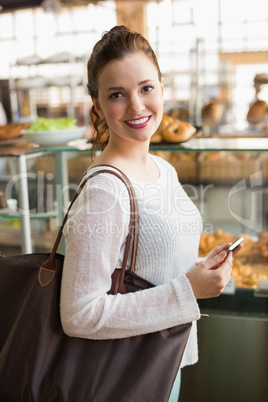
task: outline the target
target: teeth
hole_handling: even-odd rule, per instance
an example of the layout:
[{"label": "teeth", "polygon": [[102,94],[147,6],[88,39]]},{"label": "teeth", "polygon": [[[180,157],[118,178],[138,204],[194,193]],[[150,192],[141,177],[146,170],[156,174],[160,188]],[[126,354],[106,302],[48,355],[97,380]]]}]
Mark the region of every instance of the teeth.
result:
[{"label": "teeth", "polygon": [[137,125],[142,124],[149,120],[149,117],[147,117],[143,118],[134,120],[130,120],[129,119],[128,124],[134,125]]}]

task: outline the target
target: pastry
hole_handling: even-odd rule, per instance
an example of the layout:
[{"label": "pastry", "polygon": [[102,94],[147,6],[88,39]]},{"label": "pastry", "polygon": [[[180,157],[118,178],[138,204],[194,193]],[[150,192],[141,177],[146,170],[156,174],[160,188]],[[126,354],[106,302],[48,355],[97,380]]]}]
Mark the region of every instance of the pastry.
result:
[{"label": "pastry", "polygon": [[247,115],[247,121],[252,124],[257,124],[262,122],[265,118],[268,108],[267,109],[267,104],[265,101],[261,100],[258,100],[252,104],[249,109]]},{"label": "pastry", "polygon": [[176,119],[164,129],[162,136],[163,136],[163,140],[167,142],[180,142],[187,141],[196,132],[196,128],[188,122],[183,122],[177,119]]}]

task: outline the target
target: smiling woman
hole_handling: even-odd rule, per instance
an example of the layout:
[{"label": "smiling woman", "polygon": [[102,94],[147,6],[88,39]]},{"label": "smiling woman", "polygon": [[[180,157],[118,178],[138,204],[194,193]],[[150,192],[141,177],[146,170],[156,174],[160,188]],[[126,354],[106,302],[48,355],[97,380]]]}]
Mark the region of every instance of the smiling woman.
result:
[{"label": "smiling woman", "polygon": [[[145,102],[157,103],[160,94],[161,96],[159,113],[162,115],[163,99],[163,92],[162,75],[155,55],[146,39],[141,34],[130,35],[125,27],[119,29],[116,27],[109,32],[105,34],[102,39],[95,46],[91,57],[88,62],[88,89],[93,101],[91,116],[95,129],[97,135],[95,136],[96,142],[102,143],[101,137],[107,133],[108,128],[111,133],[112,125],[116,120],[110,121],[110,117],[121,118],[123,124],[133,126],[132,122],[137,119],[146,119],[141,123],[146,125],[153,115],[147,107],[147,115],[143,114],[146,107]],[[150,127],[152,136],[157,127]],[[133,63],[133,56],[136,57]],[[98,86],[101,80],[102,85]],[[158,126],[162,118],[157,123]],[[159,118],[159,114],[155,117]]]},{"label": "smiling woman", "polygon": [[[180,367],[196,363],[198,358],[196,321],[201,317],[196,298],[216,297],[221,293],[230,278],[234,251],[227,255],[225,250],[230,244],[224,244],[214,249],[201,264],[197,264],[202,221],[199,212],[181,186],[175,169],[163,159],[149,153],[150,140],[160,124],[163,113],[163,87],[162,76],[154,53],[147,40],[138,33],[131,31],[124,26],[116,26],[104,35],[95,46],[88,62],[88,90],[93,102],[91,114],[96,133],[95,140],[100,140],[104,135],[108,138],[103,151],[85,173],[85,178],[96,171],[94,176],[83,188],[77,201],[72,206],[64,231],[67,241],[61,289],[61,319],[63,328],[67,335],[91,339],[113,339],[133,337],[156,332],[192,321],[192,327]],[[139,213],[139,233],[135,273],[157,286],[140,292],[120,294],[108,294],[111,287],[111,276],[116,268],[121,268],[125,250],[127,234],[131,223],[129,215],[131,201],[125,187],[117,177],[101,171],[102,165],[113,171],[117,168],[127,176],[134,187]],[[180,382],[180,373],[178,373],[169,401],[178,401]],[[161,400],[151,392],[149,401]],[[123,394],[121,400],[128,400]]]}]

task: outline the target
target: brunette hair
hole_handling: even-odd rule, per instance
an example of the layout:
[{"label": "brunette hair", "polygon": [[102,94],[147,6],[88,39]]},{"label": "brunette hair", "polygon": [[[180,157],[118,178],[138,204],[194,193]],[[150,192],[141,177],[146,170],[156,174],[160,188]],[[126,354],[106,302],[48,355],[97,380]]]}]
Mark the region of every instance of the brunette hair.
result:
[{"label": "brunette hair", "polygon": [[[89,95],[94,99],[98,99],[98,80],[101,70],[109,63],[113,61],[122,59],[127,55],[142,52],[151,60],[156,67],[158,72],[159,81],[161,81],[162,76],[156,56],[149,43],[140,33],[129,30],[126,26],[114,26],[110,31],[106,32],[102,37],[95,45],[87,64],[88,81],[87,86]],[[109,139],[108,128],[105,120],[100,118],[93,104],[90,114],[91,120],[94,126],[93,143],[93,150],[101,143],[103,150],[107,144]]]}]

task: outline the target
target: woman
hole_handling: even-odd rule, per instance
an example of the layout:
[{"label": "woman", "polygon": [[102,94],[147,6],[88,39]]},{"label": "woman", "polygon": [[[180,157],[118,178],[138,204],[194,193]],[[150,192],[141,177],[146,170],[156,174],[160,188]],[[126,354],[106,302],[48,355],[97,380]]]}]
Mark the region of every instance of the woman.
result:
[{"label": "woman", "polygon": [[[147,41],[140,34],[129,31],[125,26],[116,26],[103,36],[95,46],[88,62],[88,90],[93,102],[91,114],[98,142],[109,134],[108,143],[91,167],[90,172],[100,169],[98,165],[109,164],[122,170],[132,182],[138,200],[140,219],[138,252],[136,264],[136,273],[158,286],[146,291],[123,295],[106,295],[111,286],[111,276],[115,268],[121,267],[129,219],[129,202],[126,190],[119,179],[109,174],[100,174],[89,181],[71,209],[68,221],[64,229],[67,244],[62,283],[61,304],[61,318],[64,331],[70,336],[94,339],[107,339],[128,337],[160,330],[191,321],[193,325],[183,358],[181,367],[195,363],[198,359],[196,321],[201,317],[196,299],[218,296],[230,279],[234,253],[225,254],[228,243],[214,249],[203,263],[197,264],[201,224],[201,215],[181,187],[175,169],[164,160],[149,153],[150,139],[159,126],[163,112],[163,79],[154,53]],[[177,379],[170,400],[178,401],[179,383]]]}]

